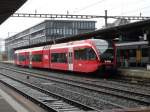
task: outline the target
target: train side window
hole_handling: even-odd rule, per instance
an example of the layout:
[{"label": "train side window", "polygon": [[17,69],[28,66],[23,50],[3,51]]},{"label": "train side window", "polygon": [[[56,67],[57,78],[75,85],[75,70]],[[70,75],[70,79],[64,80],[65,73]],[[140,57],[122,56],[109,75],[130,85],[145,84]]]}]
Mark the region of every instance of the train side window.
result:
[{"label": "train side window", "polygon": [[79,58],[80,60],[79,55],[79,50],[75,50],[74,53],[74,59],[78,60]]},{"label": "train side window", "polygon": [[85,52],[86,54],[85,49],[79,49],[74,51],[75,53],[75,59],[78,60],[86,60],[86,57]]},{"label": "train side window", "polygon": [[67,63],[67,58],[66,53],[52,53],[51,56],[51,62],[60,63]]},{"label": "train side window", "polygon": [[57,60],[58,56],[57,53],[52,53],[51,56],[51,62],[57,62]]},{"label": "train side window", "polygon": [[142,51],[142,56],[144,57],[148,57],[148,48],[143,48]]},{"label": "train side window", "polygon": [[41,62],[42,60],[42,54],[33,54],[32,57],[32,61],[35,62]]},{"label": "train side window", "polygon": [[129,52],[129,57],[136,57],[136,49],[130,49]]},{"label": "train side window", "polygon": [[96,59],[96,55],[92,48],[86,48],[82,49],[79,49],[74,51],[75,53],[74,58],[77,60],[95,60]]}]

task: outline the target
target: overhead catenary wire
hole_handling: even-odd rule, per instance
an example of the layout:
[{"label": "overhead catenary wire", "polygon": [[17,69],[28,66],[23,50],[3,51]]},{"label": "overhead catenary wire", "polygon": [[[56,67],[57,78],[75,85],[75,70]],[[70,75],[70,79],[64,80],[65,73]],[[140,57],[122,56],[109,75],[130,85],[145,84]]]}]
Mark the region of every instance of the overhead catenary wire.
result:
[{"label": "overhead catenary wire", "polygon": [[[141,7],[141,2],[145,3],[146,2],[139,0],[141,1],[134,3],[133,1],[134,5],[132,4],[127,4],[127,6],[124,6],[127,8],[126,11],[124,11],[118,14],[121,15],[127,15],[125,14],[132,15],[130,14],[134,15],[132,14],[137,13],[140,15],[143,9],[145,9],[150,8],[150,5],[143,7]],[[127,9],[131,9],[129,8],[131,5],[132,9],[133,10],[129,10]],[[111,9],[111,11],[112,11],[112,10]]]},{"label": "overhead catenary wire", "polygon": [[[148,9],[150,8],[150,5],[149,5],[147,6],[146,6],[142,8],[140,8],[138,9],[139,13],[144,11],[141,10]],[[137,9],[136,9],[129,11],[124,13],[124,14],[131,13],[137,13]]]},{"label": "overhead catenary wire", "polygon": [[[119,12],[118,10],[120,10],[121,12],[116,15],[125,15],[126,14],[130,15],[130,13],[137,12],[138,11],[139,12],[139,15],[141,11],[140,10],[144,9],[144,8],[149,8],[150,6],[147,6],[140,9],[140,8],[137,9],[137,8],[135,9],[134,7],[142,3],[145,3],[146,0],[142,0],[143,1],[139,0],[135,2],[135,1],[131,1],[130,3],[127,4],[127,6],[122,6],[125,5],[125,2],[123,3],[121,2],[121,4],[120,5],[121,7],[118,6],[118,7],[112,7],[112,8],[108,8],[107,10],[112,13],[112,12],[115,13],[115,12]],[[130,9],[129,7],[132,7],[132,10],[127,10]],[[126,9],[124,9],[125,7]],[[138,1],[140,1],[138,2]],[[126,2],[127,3],[127,2]],[[134,9],[133,9],[134,8]]]},{"label": "overhead catenary wire", "polygon": [[86,6],[75,11],[73,11],[73,15],[75,13],[78,13],[79,12],[87,9],[99,4],[105,1],[108,1],[106,0],[101,0],[99,1]]}]

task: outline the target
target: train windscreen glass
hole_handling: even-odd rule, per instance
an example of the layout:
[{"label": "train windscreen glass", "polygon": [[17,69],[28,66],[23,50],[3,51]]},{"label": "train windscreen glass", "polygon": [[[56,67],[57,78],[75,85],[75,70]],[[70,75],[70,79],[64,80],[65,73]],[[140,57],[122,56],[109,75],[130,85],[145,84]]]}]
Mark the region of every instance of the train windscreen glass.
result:
[{"label": "train windscreen glass", "polygon": [[112,43],[104,40],[96,39],[95,42],[96,47],[98,50],[99,56],[101,61],[104,62],[112,62],[114,59],[114,51]]}]

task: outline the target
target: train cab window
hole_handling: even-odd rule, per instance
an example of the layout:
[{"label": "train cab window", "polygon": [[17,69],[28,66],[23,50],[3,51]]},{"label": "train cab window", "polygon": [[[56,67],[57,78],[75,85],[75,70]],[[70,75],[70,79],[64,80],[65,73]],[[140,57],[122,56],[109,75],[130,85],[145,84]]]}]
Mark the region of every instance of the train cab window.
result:
[{"label": "train cab window", "polygon": [[42,54],[33,54],[32,57],[32,61],[35,62],[41,62],[42,60]]},{"label": "train cab window", "polygon": [[19,55],[19,61],[25,61],[26,59],[27,58],[23,55]]},{"label": "train cab window", "polygon": [[92,48],[83,48],[85,49],[81,49],[75,50],[75,59],[78,60],[96,60],[96,55]]},{"label": "train cab window", "polygon": [[51,62],[60,63],[67,63],[67,57],[66,53],[52,53],[51,56]]},{"label": "train cab window", "polygon": [[96,55],[93,49],[91,48],[87,48],[86,55],[87,53],[87,60],[96,60]]},{"label": "train cab window", "polygon": [[148,48],[143,48],[142,51],[142,56],[144,57],[148,57]]},{"label": "train cab window", "polygon": [[75,50],[75,59],[78,60],[85,60],[86,59],[85,56],[85,49],[78,49],[80,50]]}]

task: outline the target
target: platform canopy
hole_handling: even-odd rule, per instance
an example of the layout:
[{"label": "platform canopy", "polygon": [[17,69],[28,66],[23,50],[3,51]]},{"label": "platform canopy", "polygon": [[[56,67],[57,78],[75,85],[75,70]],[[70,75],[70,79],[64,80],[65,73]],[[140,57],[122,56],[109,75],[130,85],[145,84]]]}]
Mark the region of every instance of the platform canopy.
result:
[{"label": "platform canopy", "polygon": [[28,0],[0,0],[0,24],[1,24],[9,17],[18,9]]}]

